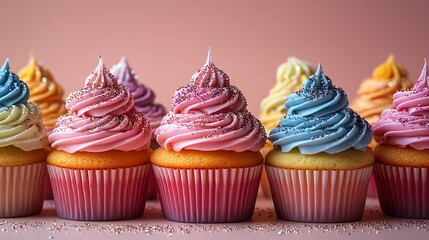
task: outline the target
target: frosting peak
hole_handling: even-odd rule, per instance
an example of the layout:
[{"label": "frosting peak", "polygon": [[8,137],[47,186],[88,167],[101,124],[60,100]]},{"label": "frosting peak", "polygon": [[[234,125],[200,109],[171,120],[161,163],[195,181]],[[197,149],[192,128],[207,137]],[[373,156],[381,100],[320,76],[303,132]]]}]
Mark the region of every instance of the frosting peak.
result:
[{"label": "frosting peak", "polygon": [[405,69],[397,65],[395,60],[393,54],[390,54],[387,60],[376,68],[374,69],[373,74],[373,78],[379,79],[381,80],[386,79],[397,78],[406,77],[407,75]]},{"label": "frosting peak", "polygon": [[37,103],[42,111],[44,118],[44,123],[48,131],[51,131],[55,126],[56,121],[59,117],[67,112],[63,98],[63,89],[54,79],[51,73],[39,63],[39,61],[32,55],[29,60],[28,64],[18,73],[19,78],[29,86],[30,96],[28,101]]},{"label": "frosting peak", "polygon": [[13,105],[27,102],[29,98],[29,90],[27,85],[19,79],[19,77],[14,73],[10,71],[9,59],[6,59],[5,62],[0,70],[0,107],[8,107]]},{"label": "frosting peak", "polygon": [[206,63],[203,68],[197,71],[192,78],[190,84],[180,88],[174,93],[172,104],[172,110],[161,120],[161,125],[155,132],[157,141],[164,148],[170,150],[179,151],[183,149],[205,151],[225,150],[238,152],[249,151],[258,151],[262,148],[266,141],[266,135],[262,124],[252,115],[247,110],[246,105],[246,101],[240,90],[229,84],[229,78],[225,73],[214,66],[209,52]]},{"label": "frosting peak", "polygon": [[137,82],[138,78],[138,77],[134,71],[130,66],[126,58],[127,57],[122,57],[119,62],[119,63],[113,66],[110,71],[117,79],[118,83],[121,84],[126,85],[126,83],[131,82]]},{"label": "frosting peak", "polygon": [[305,82],[304,83],[302,88],[304,92],[311,92],[309,93],[316,91],[323,93],[325,91],[333,88],[333,86],[332,82],[328,77],[323,74],[322,66],[319,62],[316,72]]},{"label": "frosting peak", "polygon": [[87,78],[85,82],[85,87],[96,88],[103,88],[107,86],[112,86],[117,84],[116,78],[108,71],[104,64],[104,62],[101,56],[100,55],[98,65],[95,69]]},{"label": "frosting peak", "polygon": [[372,138],[371,130],[367,122],[358,115],[352,110],[348,108],[348,103],[347,96],[343,90],[335,87],[329,77],[323,74],[320,63],[317,71],[304,82],[302,90],[291,94],[285,104],[287,114],[271,132],[269,138],[273,143],[274,148],[280,148],[284,152],[288,152],[297,147],[302,154],[314,154],[320,152],[326,152],[332,154],[340,152],[352,148],[363,151],[370,142]]},{"label": "frosting peak", "polygon": [[154,103],[155,97],[155,93],[149,88],[143,84],[138,82],[138,78],[134,70],[130,66],[126,58],[122,57],[119,63],[115,65],[111,68],[111,73],[116,76],[118,83],[124,85],[131,92],[134,99],[135,106],[138,111],[142,112],[149,121],[153,131],[155,131],[157,127],[159,127],[161,119],[162,119],[166,112],[165,108],[160,104]]},{"label": "frosting peak", "polygon": [[205,65],[194,74],[191,79],[190,86],[207,87],[226,87],[230,85],[230,82],[229,77],[226,73],[219,69],[215,66],[211,56],[211,53],[210,48],[208,54],[207,59]]},{"label": "frosting peak", "polygon": [[424,60],[424,65],[421,74],[417,80],[413,89],[415,91],[421,91],[427,88],[429,88],[429,67],[428,69],[426,58]]}]

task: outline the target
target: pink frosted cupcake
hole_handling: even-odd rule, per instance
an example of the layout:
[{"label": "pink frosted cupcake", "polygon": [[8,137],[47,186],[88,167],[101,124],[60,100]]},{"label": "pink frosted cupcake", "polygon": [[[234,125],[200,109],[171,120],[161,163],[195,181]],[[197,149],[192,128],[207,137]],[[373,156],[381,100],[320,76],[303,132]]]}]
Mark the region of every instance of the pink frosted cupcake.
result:
[{"label": "pink frosted cupcake", "polygon": [[[119,84],[126,86],[132,94],[133,96],[136,109],[144,114],[144,115],[149,121],[152,131],[151,148],[154,149],[158,148],[159,146],[155,139],[154,134],[155,131],[160,125],[161,120],[166,113],[165,108],[160,104],[154,103],[155,96],[154,92],[143,84],[139,83],[136,73],[132,70],[125,57],[123,57],[118,64],[114,65],[111,69],[111,73],[117,78]],[[157,191],[157,187],[155,179],[152,174],[149,185],[148,199],[152,199],[156,198]]]},{"label": "pink frosted cupcake", "polygon": [[149,161],[151,150],[149,149],[151,134],[151,128],[141,112],[136,110],[131,93],[123,86],[118,84],[116,79],[105,67],[101,58],[99,64],[93,73],[88,76],[85,83],[85,87],[70,94],[66,101],[67,114],[61,117],[49,137],[53,150],[48,157],[48,169],[52,184],[55,203],[58,216],[62,218],[78,220],[115,220],[142,217],[147,197],[147,186],[152,169]]},{"label": "pink frosted cupcake", "polygon": [[157,140],[161,147],[153,152],[151,159],[159,188],[160,199],[164,215],[169,220],[184,222],[195,222],[204,223],[245,221],[252,217],[262,170],[263,157],[259,151],[264,146],[266,139],[265,131],[261,123],[246,110],[246,101],[240,90],[230,84],[229,77],[214,65],[209,54],[206,64],[194,74],[189,85],[179,88],[174,94],[172,102],[172,109],[163,119],[160,126],[155,133]]},{"label": "pink frosted cupcake", "polygon": [[359,220],[362,216],[365,204],[368,185],[372,171],[374,159],[373,152],[366,146],[371,142],[372,136],[371,129],[368,123],[348,107],[348,101],[347,96],[343,90],[334,86],[329,78],[323,72],[320,63],[317,72],[304,82],[301,90],[291,94],[285,104],[287,114],[270,133],[269,140],[273,142],[274,149],[269,152],[266,157],[266,168],[277,216],[282,219],[304,222],[342,222]]},{"label": "pink frosted cupcake", "polygon": [[397,217],[410,218],[429,218],[429,103],[429,71],[426,60],[421,75],[418,79],[413,89],[409,91],[402,91],[398,92],[393,95],[393,108],[383,111],[381,118],[374,126],[374,139],[378,144],[374,149],[376,162],[374,169],[375,177],[380,204],[384,214]]},{"label": "pink frosted cupcake", "polygon": [[14,73],[9,69],[9,60],[8,59],[0,70],[0,218],[9,217],[18,217],[31,215],[39,213],[42,209],[44,198],[44,184],[46,176],[46,159],[47,153],[45,149],[48,145],[46,133],[43,123],[42,111],[35,103],[28,102],[29,96],[29,90],[26,84]]}]

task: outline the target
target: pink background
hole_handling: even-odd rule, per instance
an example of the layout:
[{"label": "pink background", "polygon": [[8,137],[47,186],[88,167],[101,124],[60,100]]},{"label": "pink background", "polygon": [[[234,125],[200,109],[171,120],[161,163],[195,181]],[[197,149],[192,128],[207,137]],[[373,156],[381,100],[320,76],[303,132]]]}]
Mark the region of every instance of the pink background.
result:
[{"label": "pink background", "polygon": [[428,19],[429,1],[421,0],[379,0],[345,1],[337,0],[315,1],[275,1],[271,0],[251,1],[233,1],[229,0],[207,1],[196,0],[180,1],[137,1],[123,0],[119,1],[85,0],[64,1],[46,0],[32,1],[15,0],[11,1],[1,0],[1,13],[0,60],[10,57],[12,70],[17,71],[27,64],[30,51],[50,70],[68,93],[82,87],[86,77],[97,65],[98,55],[102,55],[109,68],[125,54],[142,81],[157,92],[157,101],[169,106],[171,95],[178,87],[188,83],[193,73],[204,64],[208,47],[211,46],[215,64],[229,74],[232,84],[237,86],[247,96],[249,108],[254,114],[259,114],[259,104],[275,83],[275,72],[278,65],[292,55],[310,62],[314,65],[321,62],[327,75],[331,77],[336,85],[345,89],[351,100],[363,78],[371,75],[373,68],[385,60],[389,53],[394,53],[398,63],[407,68],[411,79],[415,80],[419,74],[425,57],[429,57],[429,40]]}]

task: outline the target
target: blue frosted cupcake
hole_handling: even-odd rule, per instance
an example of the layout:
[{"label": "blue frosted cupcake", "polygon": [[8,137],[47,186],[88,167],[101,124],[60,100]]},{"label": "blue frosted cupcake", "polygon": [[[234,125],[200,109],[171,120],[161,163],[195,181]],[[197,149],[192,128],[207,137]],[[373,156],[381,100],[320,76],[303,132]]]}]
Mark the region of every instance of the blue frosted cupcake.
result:
[{"label": "blue frosted cupcake", "polygon": [[303,83],[302,90],[291,94],[285,104],[287,113],[276,128],[270,132],[269,139],[273,144],[274,149],[270,151],[266,157],[266,167],[274,202],[276,213],[279,218],[295,221],[308,222],[341,222],[359,220],[362,216],[366,198],[366,193],[374,159],[373,152],[366,146],[371,142],[372,136],[371,128],[367,122],[348,107],[348,101],[346,93],[341,89],[334,86],[329,78],[323,74],[320,63],[316,73]]}]

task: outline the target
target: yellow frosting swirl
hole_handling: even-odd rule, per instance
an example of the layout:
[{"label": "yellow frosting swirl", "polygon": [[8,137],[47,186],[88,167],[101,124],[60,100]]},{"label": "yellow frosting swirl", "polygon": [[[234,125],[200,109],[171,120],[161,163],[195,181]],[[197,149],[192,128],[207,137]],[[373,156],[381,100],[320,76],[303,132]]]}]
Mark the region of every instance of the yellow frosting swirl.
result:
[{"label": "yellow frosting swirl", "polygon": [[42,123],[42,114],[39,108],[33,103],[22,103],[6,107],[0,108],[0,147],[4,147],[12,145],[17,147],[25,151],[29,151],[37,149],[43,149],[48,145],[45,128]]},{"label": "yellow frosting swirl", "polygon": [[358,97],[352,102],[351,107],[353,109],[362,117],[363,117],[372,125],[379,119],[383,110],[392,108],[393,95],[396,91],[405,90],[412,87],[413,83],[408,78],[406,70],[402,67],[397,65],[393,56],[391,54],[386,61],[374,69],[372,77],[365,79],[362,83],[358,91]]},{"label": "yellow frosting swirl", "polygon": [[277,81],[274,87],[270,91],[268,96],[262,100],[260,107],[261,109],[260,119],[268,134],[273,128],[275,128],[286,113],[286,110],[284,105],[290,94],[301,89],[303,83],[314,71],[313,67],[307,62],[300,60],[295,57],[289,57],[286,62],[282,63],[277,70]]},{"label": "yellow frosting swirl", "polygon": [[33,102],[37,103],[40,107],[44,117],[44,123],[48,131],[51,131],[55,126],[56,121],[59,117],[67,112],[63,98],[63,90],[61,86],[56,82],[50,72],[38,63],[38,61],[33,57],[31,57],[27,66],[22,69],[18,74],[20,79],[25,82],[28,86],[30,91],[30,95],[29,102]]}]

